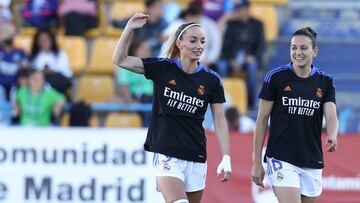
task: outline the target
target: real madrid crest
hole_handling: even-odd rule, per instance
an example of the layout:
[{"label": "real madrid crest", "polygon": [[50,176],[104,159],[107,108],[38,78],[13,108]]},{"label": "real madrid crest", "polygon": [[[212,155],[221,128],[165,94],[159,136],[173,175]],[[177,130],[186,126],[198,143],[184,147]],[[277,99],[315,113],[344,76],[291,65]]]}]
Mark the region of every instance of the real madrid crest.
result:
[{"label": "real madrid crest", "polygon": [[171,167],[168,163],[164,163],[163,168],[164,171],[168,171],[172,168]]},{"label": "real madrid crest", "polygon": [[323,95],[321,88],[317,88],[316,95],[318,98],[321,98]]},{"label": "real madrid crest", "polygon": [[276,177],[278,181],[281,181],[284,177],[284,175],[280,172],[278,172]]},{"label": "real madrid crest", "polygon": [[199,86],[197,91],[199,95],[204,95],[205,93],[205,87],[202,85]]}]

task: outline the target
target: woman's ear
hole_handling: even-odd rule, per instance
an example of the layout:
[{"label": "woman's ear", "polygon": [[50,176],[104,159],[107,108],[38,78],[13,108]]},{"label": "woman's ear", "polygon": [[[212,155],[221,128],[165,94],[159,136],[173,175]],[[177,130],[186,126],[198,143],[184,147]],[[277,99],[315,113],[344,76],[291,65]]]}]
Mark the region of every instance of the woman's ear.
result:
[{"label": "woman's ear", "polygon": [[179,49],[180,51],[182,49],[181,42],[182,41],[177,39],[176,41],[176,45]]},{"label": "woman's ear", "polygon": [[319,49],[318,47],[315,47],[314,52],[313,58],[314,56],[314,58],[318,55]]}]

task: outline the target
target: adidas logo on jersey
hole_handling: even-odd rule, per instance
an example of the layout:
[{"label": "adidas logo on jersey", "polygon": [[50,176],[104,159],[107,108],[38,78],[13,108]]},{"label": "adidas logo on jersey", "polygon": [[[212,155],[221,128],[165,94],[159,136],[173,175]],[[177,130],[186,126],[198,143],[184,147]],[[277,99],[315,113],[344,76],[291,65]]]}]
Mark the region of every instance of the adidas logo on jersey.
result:
[{"label": "adidas logo on jersey", "polygon": [[285,92],[289,92],[293,90],[291,88],[290,85],[286,85],[284,89]]},{"label": "adidas logo on jersey", "polygon": [[172,85],[176,85],[176,82],[174,78],[172,81],[171,79],[168,83]]}]

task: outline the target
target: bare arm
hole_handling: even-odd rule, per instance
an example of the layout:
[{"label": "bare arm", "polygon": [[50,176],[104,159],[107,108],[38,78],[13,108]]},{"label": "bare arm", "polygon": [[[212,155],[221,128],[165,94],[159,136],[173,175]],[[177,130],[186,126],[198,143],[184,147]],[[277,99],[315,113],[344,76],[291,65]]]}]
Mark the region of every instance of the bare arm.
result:
[{"label": "bare arm", "polygon": [[[229,138],[228,129],[224,114],[223,104],[221,103],[214,103],[216,104],[211,104],[211,109],[214,122],[215,133],[223,156],[222,160],[219,165],[217,169],[217,174],[221,181],[225,182],[226,181],[230,179],[231,173],[230,149],[230,145]],[[224,174],[221,178],[220,175],[223,170]]]},{"label": "bare arm", "polygon": [[324,111],[326,122],[327,130],[327,134],[326,143],[327,147],[326,151],[332,152],[336,151],[337,147],[337,139],[339,124],[336,111],[336,107],[335,103],[331,102],[326,102],[324,105]]},{"label": "bare arm", "polygon": [[215,133],[217,137],[218,143],[219,143],[222,154],[223,155],[230,155],[230,149],[229,138],[228,129],[224,114],[223,104],[219,103],[214,103],[216,104],[211,104],[211,109],[214,122]]},{"label": "bare arm", "polygon": [[60,115],[65,104],[65,99],[63,99],[59,100],[54,106],[53,109],[53,113],[56,119],[57,118],[60,116]]},{"label": "bare arm", "polygon": [[257,117],[256,124],[253,141],[253,150],[252,157],[253,161],[252,176],[253,181],[258,185],[264,187],[263,183],[263,179],[265,174],[262,164],[262,150],[265,138],[266,132],[267,124],[273,105],[274,102],[261,99],[260,98],[259,108]]},{"label": "bare arm", "polygon": [[116,65],[136,73],[144,74],[144,67],[142,62],[140,58],[132,56],[128,56],[127,54],[128,44],[129,46],[130,37],[134,29],[139,28],[140,28],[145,24],[149,17],[149,16],[141,13],[137,13],[132,17],[129,20],[116,45],[112,58],[112,62]]}]

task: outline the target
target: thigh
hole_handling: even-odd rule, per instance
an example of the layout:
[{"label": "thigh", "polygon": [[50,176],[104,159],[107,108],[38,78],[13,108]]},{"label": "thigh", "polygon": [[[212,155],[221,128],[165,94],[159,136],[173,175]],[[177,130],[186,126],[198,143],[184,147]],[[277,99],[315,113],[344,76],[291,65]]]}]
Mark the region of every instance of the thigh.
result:
[{"label": "thigh", "polygon": [[279,203],[301,203],[301,201],[300,188],[290,187],[273,187],[273,190],[277,198]]},{"label": "thigh", "polygon": [[301,198],[301,202],[304,203],[315,203],[315,197],[309,197],[302,195]]},{"label": "thigh", "polygon": [[177,200],[182,199],[187,199],[186,196],[184,188],[184,184],[182,180],[178,178],[174,177],[166,176],[157,176],[156,179],[158,189],[162,194],[166,202],[167,203],[171,203]]},{"label": "thigh", "polygon": [[301,193],[304,197],[314,198],[320,195],[322,191],[322,169],[316,169],[302,168],[303,170],[300,175],[300,179]]},{"label": "thigh", "polygon": [[201,191],[191,192],[187,192],[186,194],[189,201],[189,203],[200,203],[203,191],[204,190],[199,190]]}]

